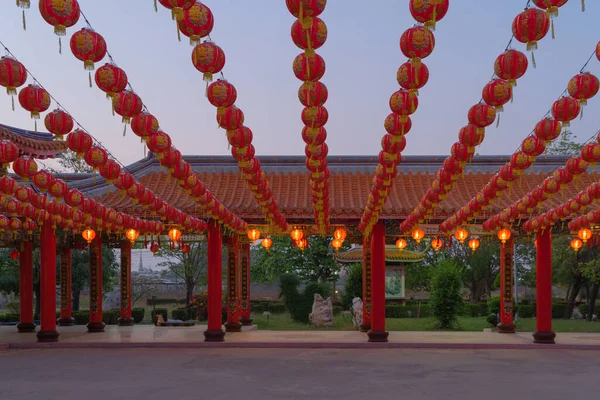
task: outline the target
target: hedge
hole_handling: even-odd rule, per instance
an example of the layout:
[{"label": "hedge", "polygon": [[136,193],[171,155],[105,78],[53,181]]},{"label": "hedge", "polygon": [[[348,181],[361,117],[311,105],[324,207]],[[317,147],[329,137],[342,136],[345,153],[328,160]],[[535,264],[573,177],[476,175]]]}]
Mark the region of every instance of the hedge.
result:
[{"label": "hedge", "polygon": [[557,319],[564,318],[568,304],[568,302],[567,302],[561,301],[563,302],[556,302],[552,304],[552,317],[553,319]]},{"label": "hedge", "polygon": [[151,315],[153,323],[154,322],[156,322],[157,317],[155,317],[159,314],[161,314],[164,320],[167,321],[168,317],[168,310],[165,308],[156,308],[152,311]]},{"label": "hedge", "polygon": [[524,304],[520,304],[518,308],[518,311],[519,317],[524,318],[531,318],[535,317],[536,309],[535,305]]},{"label": "hedge", "polygon": [[335,305],[334,307],[333,305],[333,315],[337,315],[341,314],[342,310],[343,312],[344,310],[343,306],[339,305]]},{"label": "hedge", "polygon": [[406,306],[400,305],[386,305],[386,318],[410,318],[417,317],[417,315],[422,318],[432,316],[432,312],[431,307],[427,304],[421,304],[420,307],[417,305]]},{"label": "hedge", "polygon": [[117,325],[120,317],[120,309],[113,309],[109,310],[106,310],[102,312],[102,321],[107,325]]},{"label": "hedge", "polygon": [[490,314],[490,308],[488,302],[483,302],[474,304],[470,303],[464,303],[462,308],[459,314],[463,316],[478,317],[486,316]]},{"label": "hedge", "polygon": [[7,313],[3,314],[0,314],[0,322],[5,323],[20,322],[20,316],[19,314],[11,313]]},{"label": "hedge", "polygon": [[135,323],[139,323],[143,321],[144,319],[145,313],[145,309],[143,308],[133,308],[132,311],[132,318],[133,318]]},{"label": "hedge", "polygon": [[74,311],[73,313],[73,317],[75,321],[75,325],[85,325],[89,323],[89,310],[80,310],[78,311]]},{"label": "hedge", "polygon": [[184,307],[180,308],[174,309],[172,311],[172,318],[176,320],[180,320],[185,321],[189,319],[188,316],[188,309]]},{"label": "hedge", "polygon": [[158,298],[154,299],[154,303],[152,299],[153,298],[150,298],[146,299],[146,305],[151,306],[155,304],[155,305],[174,304],[185,304],[186,300],[185,299],[165,298]]}]

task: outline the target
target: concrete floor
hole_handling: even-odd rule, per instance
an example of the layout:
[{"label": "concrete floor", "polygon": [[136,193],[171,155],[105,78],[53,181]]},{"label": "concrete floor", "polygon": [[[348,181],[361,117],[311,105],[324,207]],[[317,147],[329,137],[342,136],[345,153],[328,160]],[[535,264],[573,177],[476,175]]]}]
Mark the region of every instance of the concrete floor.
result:
[{"label": "concrete floor", "polygon": [[537,399],[554,400],[592,398],[597,391],[600,372],[598,353],[593,351],[539,350],[520,351],[516,350],[363,350],[207,349],[98,349],[17,350],[0,351],[0,399],[14,400],[126,399],[130,400],[177,399],[342,399],[346,400],[397,399],[492,400],[496,399],[527,400]]}]

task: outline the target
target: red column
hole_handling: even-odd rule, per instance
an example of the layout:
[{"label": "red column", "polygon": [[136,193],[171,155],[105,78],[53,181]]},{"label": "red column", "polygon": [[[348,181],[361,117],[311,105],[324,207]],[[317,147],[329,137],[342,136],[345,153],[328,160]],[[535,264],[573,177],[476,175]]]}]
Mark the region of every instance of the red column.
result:
[{"label": "red column", "polygon": [[120,283],[120,317],[118,321],[119,326],[133,326],[133,321],[131,307],[132,309],[131,288],[131,243],[127,240],[123,240],[121,243],[121,260]]},{"label": "red column", "polygon": [[89,286],[90,306],[90,315],[89,322],[87,325],[88,332],[104,332],[105,323],[102,320],[102,242],[101,233],[99,233],[90,245],[90,282]]},{"label": "red column", "polygon": [[72,316],[72,279],[71,256],[71,248],[66,244],[61,250],[60,259],[60,285],[61,289],[60,298],[60,311],[59,326],[73,326],[74,322],[74,318]]},{"label": "red column", "polygon": [[240,279],[239,250],[239,240],[236,234],[228,238],[227,243],[227,250],[228,254],[227,261],[227,299],[228,319],[225,324],[226,332],[241,332],[242,325],[240,321],[240,296],[239,283]]},{"label": "red column", "polygon": [[536,263],[536,331],[533,335],[534,339],[534,343],[554,344],[555,333],[552,330],[552,235],[550,230],[545,230],[537,234]]},{"label": "red column", "polygon": [[372,299],[371,328],[368,332],[369,342],[387,342],[389,333],[385,330],[385,226],[380,220],[374,227],[371,236],[371,252],[372,280],[371,285],[372,291],[371,295]]},{"label": "red column", "polygon": [[222,239],[220,227],[215,220],[209,220],[207,235],[208,239],[208,321],[208,325],[207,329],[204,333],[206,341],[220,342],[224,341],[225,333],[222,328]]},{"label": "red column", "polygon": [[17,326],[18,332],[35,332],[36,325],[33,321],[33,276],[32,253],[32,241],[26,241],[22,243],[20,255],[20,278],[19,282],[20,288],[20,322]]},{"label": "red column", "polygon": [[513,313],[514,307],[513,300],[514,296],[513,291],[514,244],[513,237],[501,245],[500,254],[500,308],[499,312],[500,316],[500,323],[497,325],[499,333],[515,333],[515,326],[513,322]]},{"label": "red column", "polygon": [[240,292],[241,302],[241,317],[240,321],[244,326],[248,326],[252,325],[251,310],[251,291],[250,264],[251,266],[250,247],[249,241],[245,241],[240,244],[240,262],[241,284]]},{"label": "red column", "polygon": [[371,248],[370,237],[364,235],[363,240],[362,270],[362,290],[363,312],[363,320],[359,330],[362,332],[368,332],[371,327],[371,285],[372,281],[371,254]]},{"label": "red column", "polygon": [[54,342],[58,341],[59,334],[56,329],[56,240],[54,230],[50,223],[44,223],[41,228],[40,239],[40,257],[41,261],[40,272],[40,281],[41,303],[40,309],[41,317],[40,330],[37,334],[38,342]]}]

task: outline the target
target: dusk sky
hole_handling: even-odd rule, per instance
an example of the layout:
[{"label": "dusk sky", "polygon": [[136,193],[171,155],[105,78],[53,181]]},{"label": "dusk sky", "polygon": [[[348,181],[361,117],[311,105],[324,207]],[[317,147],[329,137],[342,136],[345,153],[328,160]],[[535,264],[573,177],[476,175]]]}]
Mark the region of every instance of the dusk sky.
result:
[{"label": "dusk sky", "polygon": [[[217,128],[214,108],[205,97],[205,83],[191,62],[191,47],[185,36],[180,43],[169,11],[159,5],[159,12],[155,13],[152,0],[80,0],[81,7],[95,29],[104,36],[115,62],[126,71],[135,90],[183,154],[212,155],[230,155],[224,131]],[[376,155],[379,150],[390,95],[399,88],[396,78],[396,70],[406,60],[399,48],[399,36],[414,23],[405,0],[329,0],[322,17],[328,28],[328,41],[318,52],[326,61],[327,71],[322,81],[329,88],[327,138],[330,155]],[[292,61],[301,51],[292,42],[289,30],[295,18],[288,12],[284,0],[206,0],[216,19],[211,37],[226,53],[225,77],[238,89],[238,105],[245,113],[245,123],[254,133],[254,145],[258,155],[304,155],[297,90],[301,83],[292,73]],[[492,75],[494,60],[505,48],[511,36],[511,21],[525,6],[526,0],[452,0],[447,16],[437,24],[435,51],[424,61],[430,70],[430,80],[419,96],[419,107],[413,118],[413,128],[407,137],[406,155],[448,155],[452,143],[457,140],[459,129],[467,123],[468,108],[480,100],[482,89]],[[98,88],[89,88],[87,72],[70,51],[68,43],[71,34],[86,25],[82,19],[63,39],[63,55],[58,55],[58,40],[51,27],[41,18],[35,0],[27,12],[27,31],[22,30],[21,11],[12,0],[3,0],[0,5],[0,39],[70,113],[122,162],[128,164],[143,157],[143,146],[131,131],[123,139],[121,117],[111,115],[110,103]],[[550,33],[540,43],[536,54],[537,68],[530,67],[515,89],[514,102],[506,105],[499,128],[488,128],[484,142],[477,150],[479,154],[511,154],[566,87],[570,78],[577,73],[600,39],[600,1],[588,0],[583,14],[580,0],[571,0],[562,8],[556,21],[556,39],[552,40]],[[581,141],[586,140],[600,129],[600,100],[598,96],[589,102],[582,120],[573,121],[572,129]],[[10,98],[2,93],[0,97],[0,123],[33,130],[30,114],[18,106],[11,112]],[[600,64],[594,56],[586,70],[600,76]],[[514,41],[513,47],[525,52],[525,45]]]}]

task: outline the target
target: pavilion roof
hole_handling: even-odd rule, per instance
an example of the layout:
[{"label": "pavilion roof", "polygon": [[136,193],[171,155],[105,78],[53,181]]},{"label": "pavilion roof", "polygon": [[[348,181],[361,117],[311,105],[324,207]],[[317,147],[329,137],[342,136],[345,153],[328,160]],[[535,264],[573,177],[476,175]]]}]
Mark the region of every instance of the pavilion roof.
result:
[{"label": "pavilion roof", "polygon": [[22,154],[28,155],[37,158],[52,158],[61,153],[67,150],[67,146],[66,142],[59,140],[55,140],[54,135],[46,132],[35,132],[8,126],[0,124],[0,140],[8,140],[14,143],[20,150]]},{"label": "pavilion roof", "polygon": [[[358,156],[329,156],[328,160],[331,174],[330,185],[331,217],[332,223],[353,223],[359,221],[370,190],[371,182],[378,161],[376,157]],[[251,223],[262,223],[263,215],[241,175],[233,158],[226,156],[185,156],[184,158],[216,197],[230,210]],[[277,203],[290,223],[311,223],[313,216],[308,176],[304,156],[262,156],[261,165],[269,180]],[[404,219],[428,190],[445,157],[439,156],[405,156],[398,167],[398,174],[382,214],[383,219]],[[436,210],[435,219],[440,221],[453,214],[471,199],[494,175],[508,160],[508,156],[475,156],[457,182],[456,187]],[[202,217],[200,208],[168,175],[154,156],[149,156],[125,168],[137,179],[161,198],[185,212]],[[511,189],[494,202],[487,214],[480,217],[482,221],[488,216],[498,212],[508,206],[541,183],[543,179],[565,163],[567,157],[559,156],[539,156],[535,164],[515,182]],[[93,196],[106,205],[126,212],[143,216],[145,211],[118,192],[111,192],[102,178],[88,174],[65,174],[62,178],[72,183],[73,187]],[[598,169],[590,167],[580,179],[572,183],[556,197],[545,202],[543,211],[554,207],[586,186],[599,180]]]},{"label": "pavilion roof", "polygon": [[[423,261],[425,257],[424,253],[398,249],[395,245],[386,245],[385,254],[386,262],[407,263],[414,263]],[[338,252],[335,256],[336,261],[343,263],[358,263],[362,262],[363,246],[356,246],[348,250]]]}]

